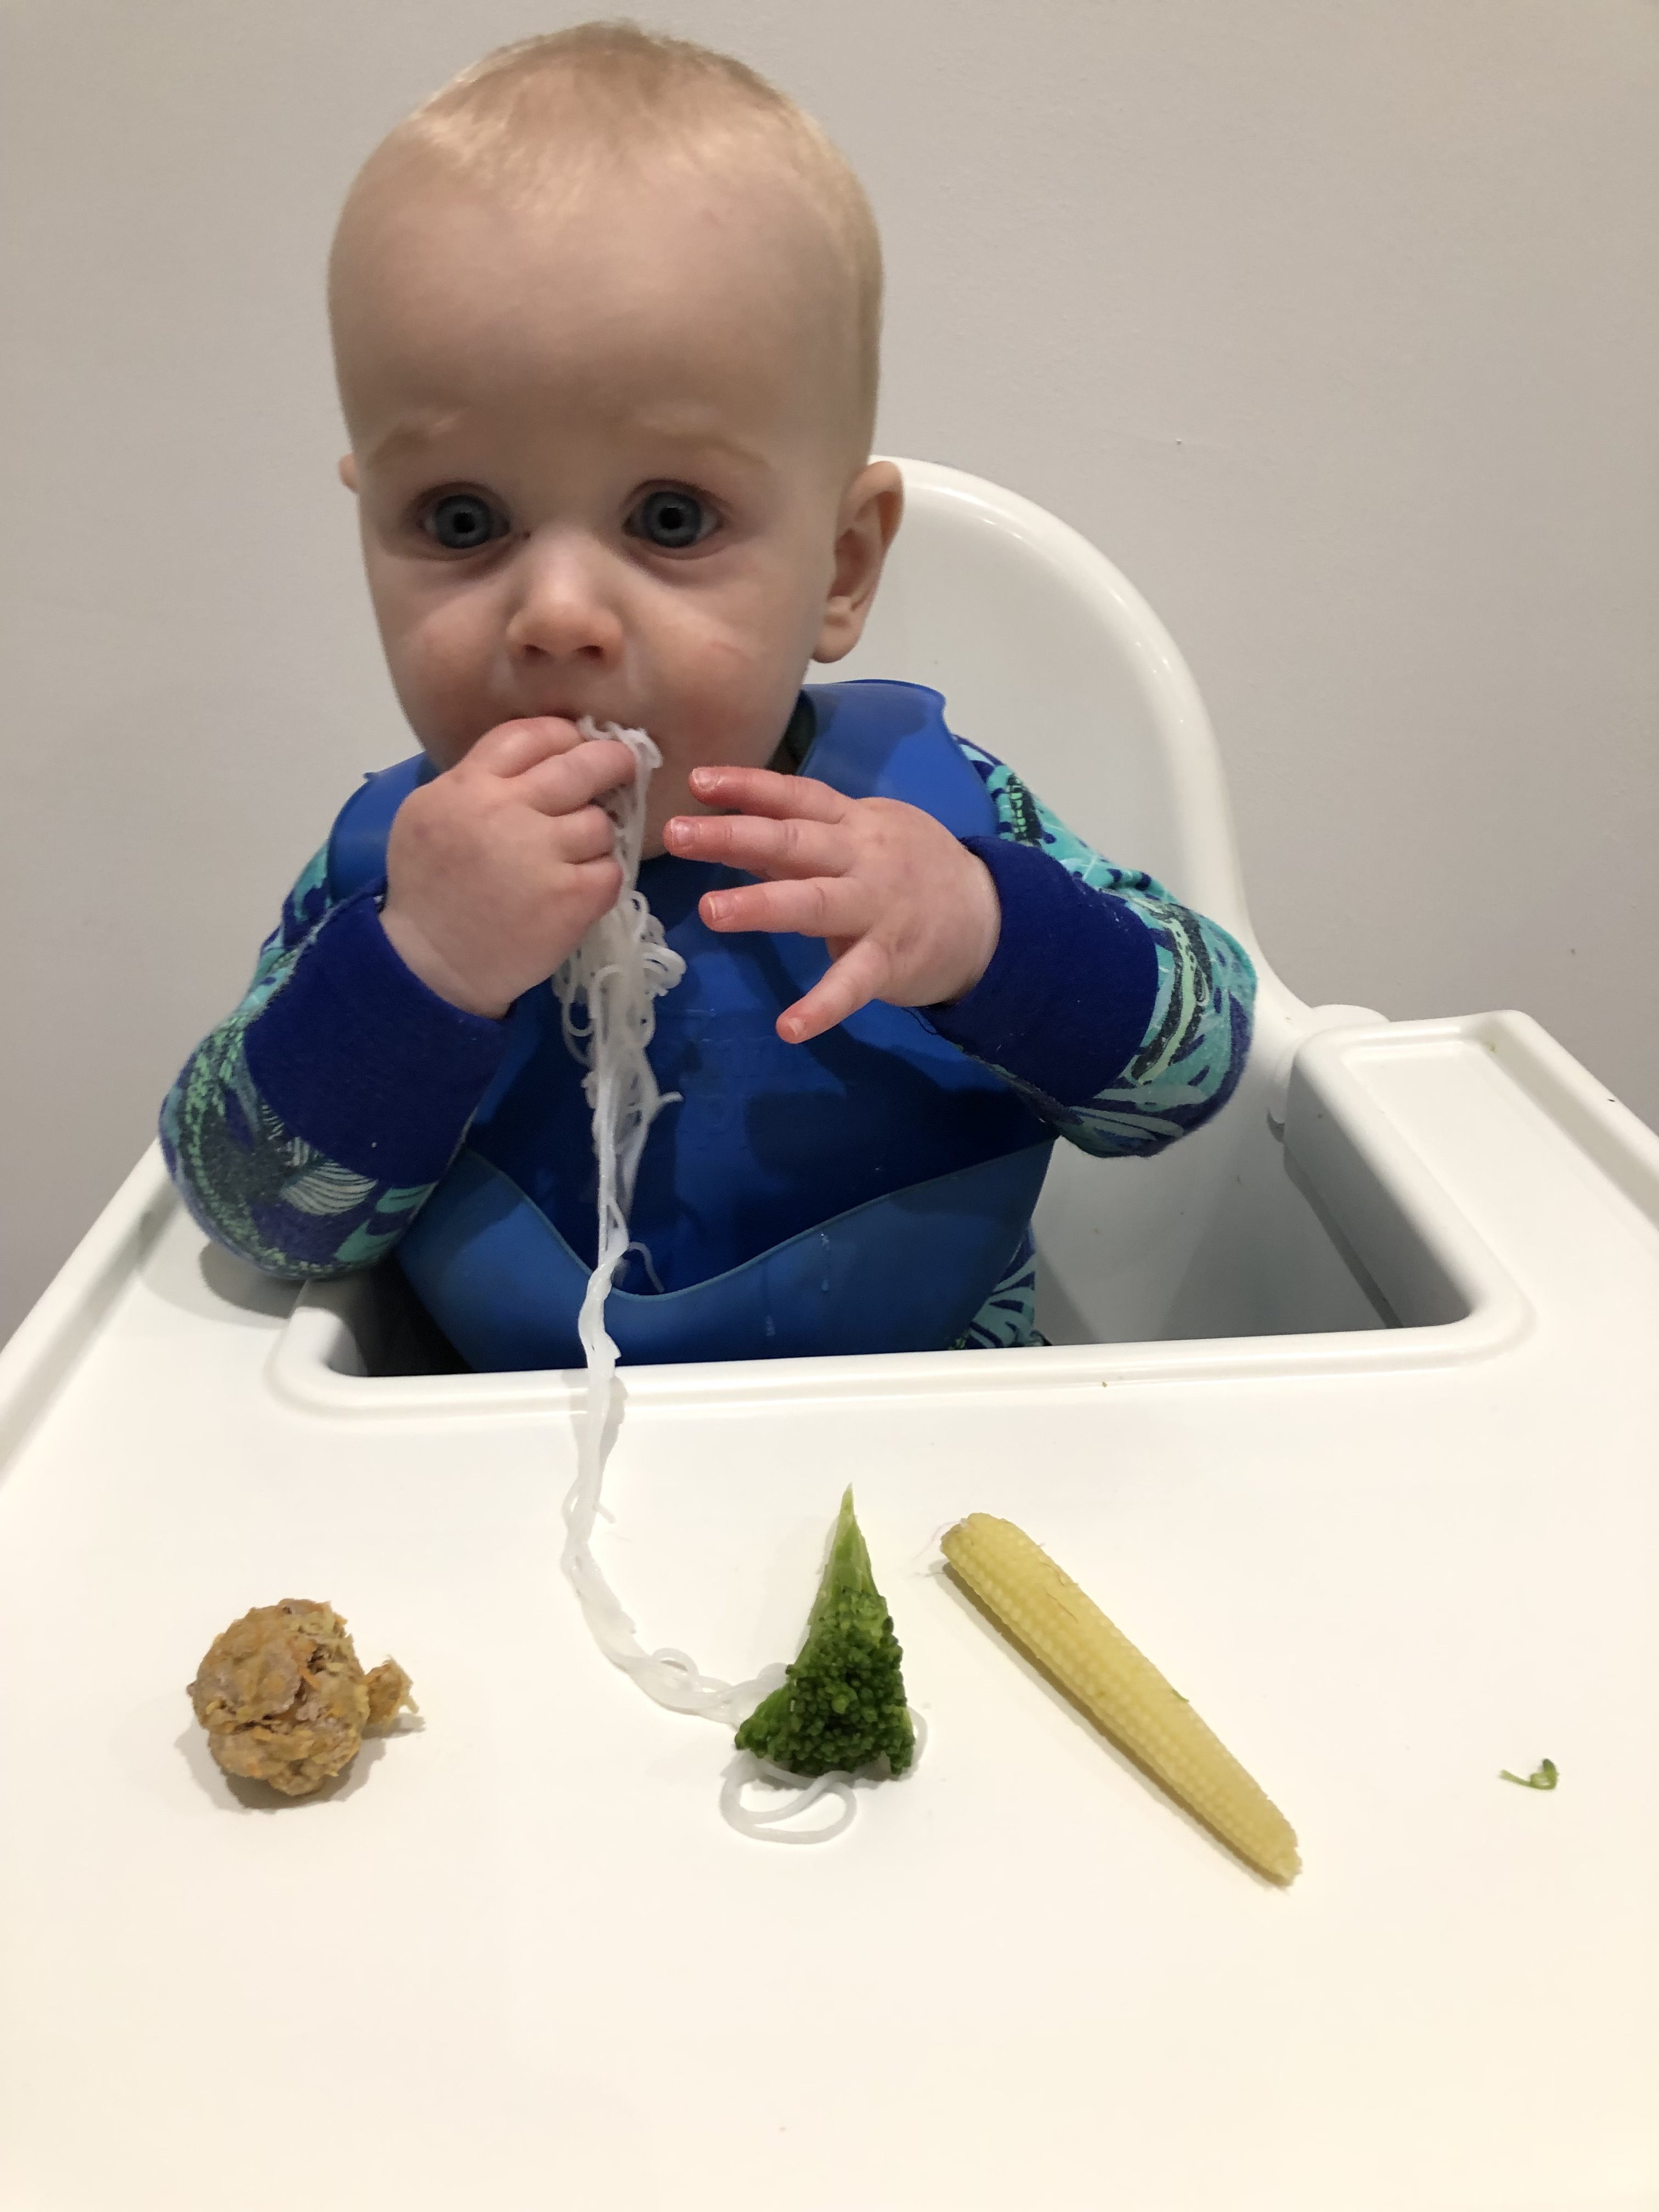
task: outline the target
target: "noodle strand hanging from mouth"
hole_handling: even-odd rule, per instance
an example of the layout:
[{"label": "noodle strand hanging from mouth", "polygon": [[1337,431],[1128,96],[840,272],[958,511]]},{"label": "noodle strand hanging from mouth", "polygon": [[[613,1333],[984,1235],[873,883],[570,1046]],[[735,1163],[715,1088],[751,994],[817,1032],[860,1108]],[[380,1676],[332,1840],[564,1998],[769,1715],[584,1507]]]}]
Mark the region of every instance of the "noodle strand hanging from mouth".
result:
[{"label": "noodle strand hanging from mouth", "polygon": [[[647,1054],[655,1026],[654,1001],[682,980],[685,963],[664,941],[661,926],[637,887],[649,776],[662,763],[658,748],[642,730],[596,726],[586,717],[578,726],[583,738],[614,737],[627,745],[635,762],[635,779],[601,802],[615,824],[624,885],[614,907],[593,925],[552,979],[567,1045],[583,1065],[599,1174],[599,1250],[577,1321],[588,1384],[579,1432],[577,1477],[562,1505],[567,1534],[561,1562],[599,1648],[659,1704],[735,1728],[785,1677],[781,1665],[736,1686],[702,1673],[688,1654],[668,1646],[647,1652],[593,1556],[591,1540],[599,1504],[608,1424],[616,1402],[617,1346],[605,1325],[605,1303],[629,1243],[628,1217],[639,1162],[651,1121],[665,1103]],[[761,1840],[798,1843],[825,1840],[844,1829],[855,1810],[850,1777],[831,1773],[806,1785],[742,1753],[735,1761],[721,1796],[721,1810],[732,1826]],[[779,1825],[827,1794],[841,1801],[836,1818],[823,1826],[788,1833]],[[796,1799],[760,1814],[744,1805],[742,1792],[755,1780],[799,1791]]]}]

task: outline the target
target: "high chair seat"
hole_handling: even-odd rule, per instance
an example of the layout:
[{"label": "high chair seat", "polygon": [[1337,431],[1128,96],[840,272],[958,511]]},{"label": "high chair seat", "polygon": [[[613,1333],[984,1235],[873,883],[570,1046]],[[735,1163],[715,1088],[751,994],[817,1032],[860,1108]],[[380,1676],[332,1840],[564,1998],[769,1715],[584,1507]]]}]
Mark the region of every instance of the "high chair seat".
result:
[{"label": "high chair seat", "polygon": [[1079,834],[1110,858],[1157,875],[1176,896],[1218,921],[1254,951],[1224,778],[1207,714],[1188,670],[1157,615],[1107,556],[1046,510],[991,483],[939,465],[904,460],[905,514],[861,644],[828,673],[837,678],[885,674],[928,684],[944,692],[957,733],[1006,761]]}]

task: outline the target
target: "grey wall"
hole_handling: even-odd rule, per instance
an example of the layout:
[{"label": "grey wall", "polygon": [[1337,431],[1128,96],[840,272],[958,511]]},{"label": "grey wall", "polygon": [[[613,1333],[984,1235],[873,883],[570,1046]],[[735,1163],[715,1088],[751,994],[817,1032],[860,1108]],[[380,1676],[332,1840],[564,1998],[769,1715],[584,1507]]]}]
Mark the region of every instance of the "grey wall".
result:
[{"label": "grey wall", "polygon": [[[862,170],[885,229],[892,289],[881,443],[999,478],[1056,510],[1110,551],[1170,623],[1207,696],[1227,757],[1257,927],[1292,988],[1409,1015],[1517,1004],[1536,1014],[1649,1120],[1659,1121],[1653,994],[1659,568],[1659,13],[1649,0],[687,0],[641,15],[740,52],[813,106]],[[374,646],[337,455],[319,278],[334,210],[356,163],[401,111],[487,46],[594,10],[468,0],[0,0],[0,445],[5,483],[0,573],[0,1336],[19,1317],[149,1136],[159,1096],[191,1042],[237,995],[280,896],[360,770],[408,750]]]}]

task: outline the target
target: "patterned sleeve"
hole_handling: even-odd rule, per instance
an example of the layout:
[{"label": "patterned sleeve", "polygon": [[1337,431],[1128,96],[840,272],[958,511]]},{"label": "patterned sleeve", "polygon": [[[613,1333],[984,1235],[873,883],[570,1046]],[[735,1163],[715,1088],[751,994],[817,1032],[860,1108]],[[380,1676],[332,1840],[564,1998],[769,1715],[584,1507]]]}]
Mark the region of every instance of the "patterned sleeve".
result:
[{"label": "patterned sleeve", "polygon": [[[982,778],[996,807],[1000,850],[985,851],[1004,901],[1007,974],[992,975],[955,1009],[928,1011],[934,1024],[995,1066],[1061,1137],[1093,1155],[1148,1155],[1200,1125],[1224,1105],[1239,1082],[1249,1047],[1256,977],[1248,953],[1226,930],[1178,902],[1149,874],[1113,866],[1069,830],[1001,761],[959,738],[956,741]],[[1034,1031],[1047,1006],[1050,1027],[1065,1032],[1005,1061],[964,1034],[984,1018],[973,1004],[985,989],[1038,1012],[1021,1018]],[[1051,892],[1024,856],[1041,853],[1066,874],[1069,908],[1056,920]],[[1044,915],[1022,930],[1009,927],[1011,887],[1020,893],[1019,910]],[[1034,875],[1038,895],[1026,893]]]},{"label": "patterned sleeve", "polygon": [[332,1276],[373,1266],[392,1249],[436,1185],[501,1056],[500,1026],[445,1006],[401,966],[380,927],[376,900],[366,895],[336,904],[327,889],[325,850],[314,856],[286,898],[280,925],[262,947],[249,992],[191,1054],[161,1109],[161,1138],[170,1173],[192,1216],[210,1236],[268,1273],[291,1279]]}]

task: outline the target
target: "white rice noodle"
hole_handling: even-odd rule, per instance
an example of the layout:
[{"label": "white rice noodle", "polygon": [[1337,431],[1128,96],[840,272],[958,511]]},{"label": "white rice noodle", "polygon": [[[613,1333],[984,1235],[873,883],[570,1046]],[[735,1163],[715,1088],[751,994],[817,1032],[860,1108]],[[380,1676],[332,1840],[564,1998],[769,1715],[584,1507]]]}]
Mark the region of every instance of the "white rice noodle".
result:
[{"label": "white rice noodle", "polygon": [[[742,1753],[732,1763],[723,1780],[720,1802],[721,1814],[732,1827],[756,1840],[793,1844],[818,1844],[842,1833],[857,1815],[852,1776],[844,1772],[826,1772],[803,1786],[800,1778],[749,1753]],[[804,1827],[784,1826],[826,1795],[837,1800],[837,1810],[831,1819]],[[760,1782],[789,1794],[770,1810],[756,1809],[744,1802],[746,1791]]]},{"label": "white rice noodle", "polygon": [[[682,980],[684,962],[664,941],[661,927],[637,888],[648,781],[662,757],[646,732],[583,720],[578,726],[583,738],[616,738],[628,746],[636,763],[635,779],[601,802],[615,824],[624,883],[617,904],[594,924],[552,979],[567,1045],[588,1071],[584,1079],[599,1172],[598,1250],[577,1322],[588,1380],[578,1442],[578,1474],[562,1507],[567,1533],[562,1563],[600,1650],[659,1704],[735,1728],[784,1677],[781,1666],[737,1686],[702,1673],[687,1653],[667,1646],[647,1653],[593,1556],[591,1540],[600,1502],[605,1433],[615,1397],[617,1349],[605,1327],[604,1310],[615,1273],[629,1247],[628,1218],[638,1164],[651,1122],[664,1103],[646,1053],[654,1030],[654,1000]],[[743,1778],[722,1789],[721,1810],[732,1826],[763,1841],[816,1844],[842,1832],[855,1813],[850,1776],[827,1774],[807,1784],[742,1754],[732,1765]],[[828,1793],[839,1796],[842,1810],[834,1820],[793,1832],[780,1826]],[[755,1778],[791,1790],[793,1797],[766,1813],[752,1813],[742,1802],[743,1789]]]},{"label": "white rice noodle", "polygon": [[[842,1832],[856,1816],[855,1784],[871,1784],[887,1778],[885,1758],[871,1769],[826,1772],[803,1786],[799,1778],[750,1753],[742,1753],[729,1765],[721,1788],[720,1810],[730,1826],[757,1840],[790,1844],[810,1844],[826,1841]],[[790,1822],[824,1796],[834,1796],[838,1809],[830,1820],[800,1828],[786,1828],[780,1824]],[[746,1792],[761,1784],[790,1794],[770,1809],[760,1809],[745,1802]],[[909,1707],[915,1740],[912,1768],[922,1757],[928,1733],[922,1714]]]}]

